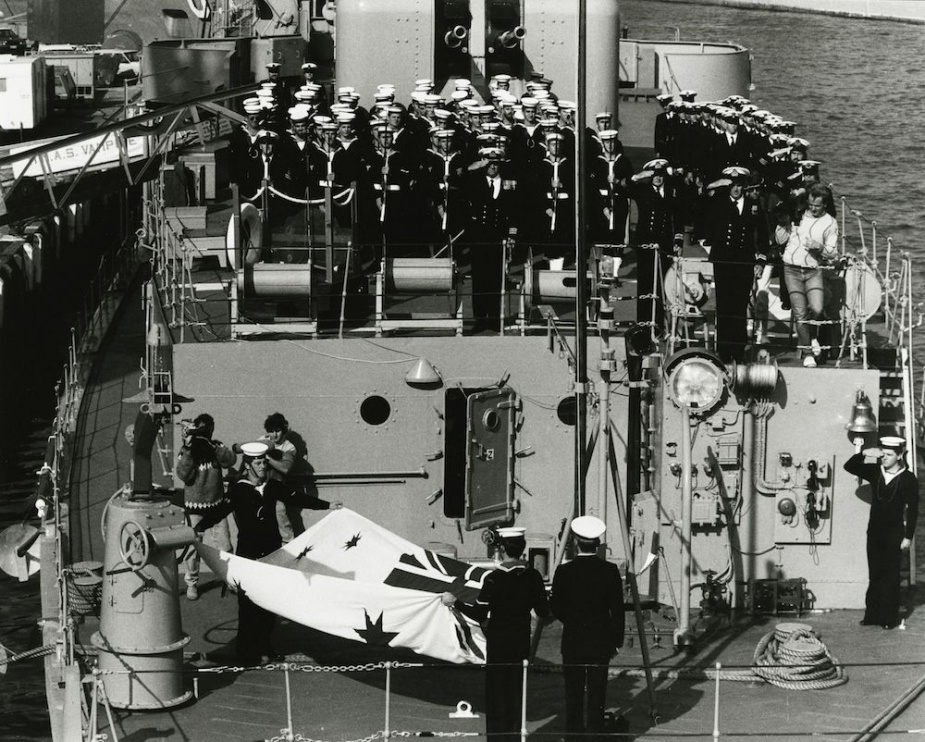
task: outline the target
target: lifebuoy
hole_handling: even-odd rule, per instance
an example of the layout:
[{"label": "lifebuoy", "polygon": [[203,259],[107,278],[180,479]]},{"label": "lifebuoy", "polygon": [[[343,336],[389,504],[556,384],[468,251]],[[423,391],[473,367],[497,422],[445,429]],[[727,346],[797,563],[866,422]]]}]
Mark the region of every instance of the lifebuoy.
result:
[{"label": "lifebuoy", "polygon": [[[259,261],[262,248],[262,218],[260,210],[252,203],[242,203],[240,217],[241,245],[243,249],[245,265],[251,265]],[[237,255],[235,249],[235,220],[233,216],[229,221],[226,236],[226,253],[228,265],[233,269],[237,269]]]},{"label": "lifebuoy", "polygon": [[845,307],[859,318],[870,319],[880,308],[882,301],[882,286],[874,270],[867,264],[859,260],[853,260],[847,265],[843,275],[845,286]]},{"label": "lifebuoy", "polygon": [[671,265],[666,272],[663,284],[666,308],[673,308],[681,314],[691,313],[703,307],[709,297],[708,287],[702,273],[696,269],[696,265],[688,264],[679,276],[677,266]]}]

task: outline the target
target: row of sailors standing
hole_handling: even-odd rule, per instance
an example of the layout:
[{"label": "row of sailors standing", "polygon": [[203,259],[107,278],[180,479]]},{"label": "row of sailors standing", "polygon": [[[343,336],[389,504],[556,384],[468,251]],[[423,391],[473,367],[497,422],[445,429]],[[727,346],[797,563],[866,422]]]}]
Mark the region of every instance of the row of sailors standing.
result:
[{"label": "row of sailors standing", "polygon": [[[326,187],[342,194],[356,182],[361,241],[403,245],[434,245],[460,238],[471,243],[471,233],[479,231],[480,210],[475,185],[485,175],[489,162],[498,162],[504,191],[513,191],[512,213],[506,216],[523,242],[539,247],[550,258],[563,258],[574,251],[575,104],[557,99],[548,80],[528,81],[526,95],[519,100],[509,92],[510,78],[501,74],[492,80],[492,104],[479,103],[470,82],[458,79],[448,100],[433,93],[433,81],[419,79],[408,107],[396,102],[395,86],[379,85],[371,111],[359,105],[359,96],[353,88],[339,87],[335,105],[325,103],[320,85],[306,82],[293,96],[294,104],[286,110],[287,126],[281,124],[280,84],[269,79],[244,105],[247,123],[231,135],[232,180],[239,185],[243,198],[254,199],[269,180],[276,195],[283,194],[297,207],[297,199],[322,199]],[[586,133],[596,155],[593,170],[597,238],[625,244],[628,201],[623,188],[633,172],[608,113],[598,115],[595,131]],[[342,207],[335,216],[342,227],[350,223],[350,210]],[[275,203],[284,219],[293,207]],[[379,230],[367,228],[378,222]]]},{"label": "row of sailors standing", "polygon": [[773,274],[780,279],[782,305],[791,309],[804,367],[815,367],[824,354],[820,338],[834,344],[838,339],[825,323],[835,321],[840,307],[823,305],[827,295],[836,303],[843,297],[834,276],[838,251],[838,227],[831,190],[819,182],[819,162],[807,159],[809,141],[795,136],[796,124],[755,106],[739,95],[713,103],[696,103],[694,91],[683,91],[678,102],[668,95],[657,98],[665,110],[656,120],[655,145],[659,155],[673,163],[676,181],[693,192],[696,207],[684,224],[687,231],[711,247],[717,305],[718,349],[725,358],[743,359],[748,342],[747,318],[755,319],[756,342],[760,344],[767,321],[768,282]]},{"label": "row of sailors standing", "polygon": [[[551,259],[568,259],[574,252],[575,105],[554,96],[551,80],[530,80],[520,101],[510,93],[510,77],[498,76],[490,82],[492,104],[479,103],[468,80],[455,80],[456,89],[447,100],[433,93],[433,81],[418,80],[407,108],[397,102],[394,85],[380,84],[370,111],[361,106],[355,89],[340,87],[335,105],[326,104],[319,84],[307,82],[295,93],[283,128],[274,80],[268,80],[255,98],[244,101],[248,123],[232,135],[233,176],[245,198],[253,198],[267,181],[290,201],[272,201],[270,219],[300,210],[299,198],[319,199],[327,187],[341,195],[357,184],[358,235],[361,245],[388,246],[390,254],[459,241],[470,248],[476,323],[494,324],[505,260],[525,255],[524,244]],[[584,136],[591,150],[588,229],[593,242],[614,245],[658,245],[663,273],[673,256],[678,233],[712,246],[718,311],[717,328],[720,352],[728,358],[742,358],[748,341],[745,327],[754,293],[752,273],[766,275],[773,247],[788,244],[807,211],[810,184],[818,180],[818,163],[805,160],[808,142],[793,136],[795,126],[733,95],[719,104],[696,104],[687,91],[679,102],[660,96],[665,111],[656,124],[657,157],[637,173],[624,153],[610,113],[600,113]],[[786,276],[784,286],[793,283],[799,295],[794,307],[801,346],[816,349],[808,321],[820,316],[821,293],[815,276]],[[652,252],[636,253],[639,276],[638,319],[664,322]],[[809,275],[831,251],[833,225],[827,224],[823,255],[816,247],[802,251],[803,263],[791,265]],[[349,227],[352,211],[335,199],[335,221]],[[627,225],[631,198],[637,205],[638,221],[630,242]],[[831,210],[831,195],[821,194],[826,210]],[[792,259],[801,251],[786,250]],[[725,207],[735,202],[735,214]]]}]

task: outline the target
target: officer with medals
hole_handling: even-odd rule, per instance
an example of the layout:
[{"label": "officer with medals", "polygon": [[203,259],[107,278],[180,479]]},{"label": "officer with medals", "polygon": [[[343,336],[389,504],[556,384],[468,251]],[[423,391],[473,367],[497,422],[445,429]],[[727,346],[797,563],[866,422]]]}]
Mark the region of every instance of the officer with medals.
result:
[{"label": "officer with medals", "polygon": [[464,184],[464,192],[469,216],[464,237],[466,244],[470,247],[472,291],[472,306],[475,323],[473,333],[500,327],[500,297],[503,286],[506,251],[512,249],[518,230],[518,218],[521,208],[516,181],[507,177],[503,169],[506,162],[504,152],[497,148],[484,148],[479,151],[479,160],[469,167]]},{"label": "officer with medals", "polygon": [[710,247],[710,260],[714,267],[714,283],[716,302],[717,351],[724,361],[744,361],[746,345],[748,341],[747,323],[750,297],[755,278],[762,273],[767,243],[767,225],[765,216],[755,195],[746,193],[746,186],[751,180],[751,171],[744,167],[734,166],[723,170],[721,179],[707,187],[715,192],[712,197],[707,198],[700,215],[702,221],[696,229],[697,236],[703,238]]},{"label": "officer with medals", "polygon": [[578,552],[576,557],[558,568],[554,576],[551,601],[552,613],[564,624],[561,645],[566,698],[566,730],[569,735],[586,735],[591,742],[604,732],[604,713],[609,661],[623,644],[625,627],[622,577],[616,565],[597,557],[606,524],[595,516],[581,516],[572,521],[571,530],[576,538]]},{"label": "officer with medals", "polygon": [[486,732],[489,742],[511,742],[520,731],[521,722],[523,661],[529,657],[531,638],[531,611],[544,620],[550,613],[544,582],[539,572],[521,559],[526,547],[525,530],[517,526],[497,529],[502,559],[500,564],[486,576],[475,604],[471,606],[458,602],[450,591],[441,595],[444,605],[453,606],[483,624],[487,643],[486,678]]}]

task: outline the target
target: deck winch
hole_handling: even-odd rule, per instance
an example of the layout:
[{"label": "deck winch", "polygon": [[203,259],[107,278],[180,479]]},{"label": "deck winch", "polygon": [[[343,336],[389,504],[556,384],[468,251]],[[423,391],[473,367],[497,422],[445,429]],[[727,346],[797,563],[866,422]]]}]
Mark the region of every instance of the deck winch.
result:
[{"label": "deck winch", "polygon": [[176,706],[189,700],[192,692],[184,690],[182,673],[183,649],[190,640],[181,627],[176,550],[196,541],[194,530],[185,524],[184,510],[165,498],[135,495],[122,491],[109,502],[105,516],[104,578],[100,627],[91,640],[99,652],[99,665],[109,701],[113,707],[139,710],[158,709]]}]

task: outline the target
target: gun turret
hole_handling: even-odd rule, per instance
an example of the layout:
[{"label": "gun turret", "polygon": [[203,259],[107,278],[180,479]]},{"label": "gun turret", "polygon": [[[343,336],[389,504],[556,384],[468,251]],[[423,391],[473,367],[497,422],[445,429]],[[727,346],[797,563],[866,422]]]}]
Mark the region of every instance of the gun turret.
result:
[{"label": "gun turret", "polygon": [[513,49],[526,37],[526,29],[522,26],[518,25],[513,28],[498,34],[494,41],[491,51],[495,48]]},{"label": "gun turret", "polygon": [[447,47],[451,49],[457,49],[461,47],[464,42],[468,37],[468,31],[464,25],[456,25],[444,35],[444,42]]}]

